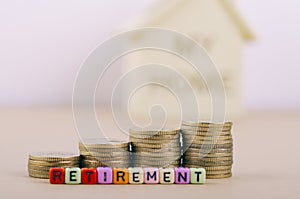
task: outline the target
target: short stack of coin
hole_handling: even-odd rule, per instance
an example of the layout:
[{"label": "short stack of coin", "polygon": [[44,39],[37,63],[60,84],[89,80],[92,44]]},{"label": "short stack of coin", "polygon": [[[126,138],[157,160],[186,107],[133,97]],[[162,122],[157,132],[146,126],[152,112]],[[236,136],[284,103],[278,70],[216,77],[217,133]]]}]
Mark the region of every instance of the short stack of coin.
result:
[{"label": "short stack of coin", "polygon": [[48,179],[49,177],[49,172],[50,168],[58,167],[62,168],[73,167],[79,167],[80,156],[76,154],[67,153],[53,152],[49,152],[47,153],[39,153],[31,154],[29,155],[28,164],[28,172],[30,177],[32,177],[44,179]]},{"label": "short stack of coin", "polygon": [[230,177],[232,176],[233,152],[233,143],[231,131],[232,126],[232,122],[220,123],[210,123],[204,122],[200,123],[188,122],[183,122],[181,131],[183,138],[183,165],[187,167],[202,167],[206,169],[206,174],[208,179],[216,179]]},{"label": "short stack of coin", "polygon": [[130,166],[130,161],[129,142],[126,141],[101,139],[93,139],[87,140],[79,143],[80,154],[82,158],[81,167],[93,168],[98,167],[105,166],[117,168],[126,168]]},{"label": "short stack of coin", "polygon": [[181,154],[180,131],[179,129],[171,130],[136,130],[130,129],[130,140],[132,144],[132,151],[133,155],[134,167],[177,167],[181,165]]}]

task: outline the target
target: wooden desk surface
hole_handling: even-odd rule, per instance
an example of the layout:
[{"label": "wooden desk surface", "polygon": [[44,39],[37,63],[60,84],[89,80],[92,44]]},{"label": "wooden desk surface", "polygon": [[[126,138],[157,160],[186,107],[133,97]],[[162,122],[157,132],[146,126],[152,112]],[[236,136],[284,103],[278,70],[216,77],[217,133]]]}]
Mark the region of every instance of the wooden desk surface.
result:
[{"label": "wooden desk surface", "polygon": [[71,109],[34,109],[10,110],[1,109],[0,114],[0,121],[1,143],[0,147],[1,165],[0,198],[42,198],[46,199],[71,198],[118,198],[155,198],[160,197],[171,198],[247,198],[296,198],[300,198],[300,155],[300,112],[253,112],[249,113],[235,122],[233,131],[234,141],[234,155],[233,178],[217,180],[207,180],[207,184],[203,185],[91,185],[87,186],[81,185],[76,186],[62,185],[50,185],[47,180],[32,179],[27,176],[27,160],[29,152],[53,150],[77,152],[78,137],[74,125]]}]

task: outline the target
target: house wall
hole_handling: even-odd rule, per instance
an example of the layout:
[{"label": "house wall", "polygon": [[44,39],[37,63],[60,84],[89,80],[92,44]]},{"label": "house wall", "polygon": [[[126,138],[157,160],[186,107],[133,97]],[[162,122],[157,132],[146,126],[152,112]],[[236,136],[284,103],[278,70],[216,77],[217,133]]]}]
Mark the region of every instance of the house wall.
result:
[{"label": "house wall", "polygon": [[[144,26],[164,27],[181,32],[190,36],[205,47],[213,60],[216,64],[224,80],[227,98],[227,118],[230,119],[241,113],[241,81],[242,59],[242,47],[244,42],[238,29],[220,3],[216,0],[191,0],[185,2],[184,6],[179,6],[171,12],[167,12],[159,18],[155,18]],[[132,67],[147,63],[161,63],[172,66],[184,76],[189,79],[193,87],[197,90],[197,94],[200,100],[199,105],[200,112],[203,119],[209,119],[211,116],[211,110],[212,106],[210,96],[205,86],[204,81],[196,77],[191,66],[176,56],[161,52],[160,51],[149,51],[135,52],[128,56],[129,61],[125,63],[127,70]],[[131,108],[135,115],[146,113],[153,103],[162,103],[169,114],[168,117],[172,116],[177,120],[180,113],[180,107],[174,96],[169,92],[165,92],[165,88],[149,87],[140,90],[133,100]],[[154,79],[161,78],[168,79],[179,85],[178,80],[167,77],[163,77],[157,73],[147,75],[149,79]]]}]

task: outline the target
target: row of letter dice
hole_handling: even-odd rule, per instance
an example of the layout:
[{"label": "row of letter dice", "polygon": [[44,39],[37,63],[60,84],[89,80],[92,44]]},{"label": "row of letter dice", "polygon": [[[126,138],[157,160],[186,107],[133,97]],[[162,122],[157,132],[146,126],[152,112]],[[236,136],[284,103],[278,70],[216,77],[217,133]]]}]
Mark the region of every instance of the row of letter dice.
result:
[{"label": "row of letter dice", "polygon": [[159,184],[174,184],[172,183],[181,184],[201,184],[205,183],[206,177],[206,173],[205,169],[201,168],[182,168],[184,167],[174,168],[132,168],[124,169],[105,167],[100,167],[96,168],[65,168],[67,169],[59,168],[51,168],[49,176],[50,182],[52,184],[81,184],[129,184]]}]

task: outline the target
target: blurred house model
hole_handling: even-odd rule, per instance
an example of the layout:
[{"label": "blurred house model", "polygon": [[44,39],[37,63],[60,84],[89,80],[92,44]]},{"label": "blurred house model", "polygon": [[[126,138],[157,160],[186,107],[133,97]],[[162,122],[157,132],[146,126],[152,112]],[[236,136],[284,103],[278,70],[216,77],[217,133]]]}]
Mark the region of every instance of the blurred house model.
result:
[{"label": "blurred house model", "polygon": [[[209,55],[217,66],[223,79],[227,97],[227,118],[229,119],[242,113],[242,80],[243,50],[244,44],[254,38],[251,32],[235,9],[232,0],[173,0],[169,1],[163,0],[159,0],[154,7],[147,10],[133,22],[129,22],[127,28],[150,27],[163,27],[181,32],[191,37],[205,48]],[[203,80],[199,79],[191,69],[190,65],[179,58],[173,55],[159,51],[145,50],[132,53],[126,57],[125,70],[140,65],[148,63],[158,63],[168,65],[174,67],[186,76],[199,96],[199,107],[201,111],[201,118],[208,119],[211,115],[211,99]],[[146,86],[136,92],[130,103],[130,108],[134,115],[144,114],[148,114],[148,110],[154,104],[163,104],[168,113],[168,117],[178,114],[180,109],[178,100],[170,92],[166,92],[165,88],[161,88],[154,86]],[[180,85],[179,80],[167,75],[161,75],[158,70],[155,74],[146,74],[142,77],[135,77],[154,81],[160,78],[174,83]],[[135,42],[136,38],[132,38],[131,42]],[[214,82],[214,77],[211,77],[210,81]]]}]

